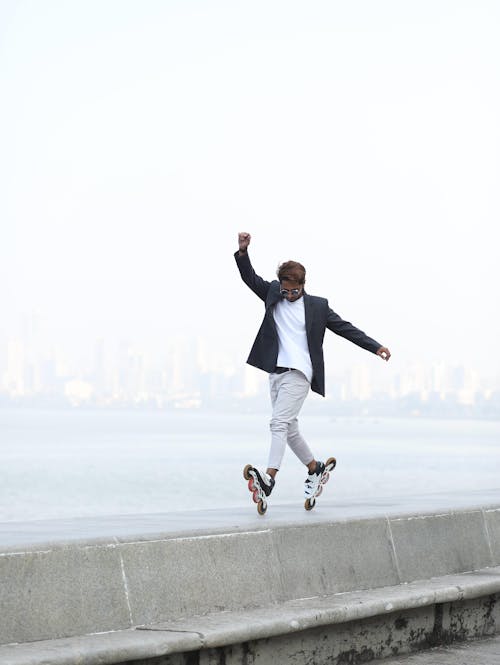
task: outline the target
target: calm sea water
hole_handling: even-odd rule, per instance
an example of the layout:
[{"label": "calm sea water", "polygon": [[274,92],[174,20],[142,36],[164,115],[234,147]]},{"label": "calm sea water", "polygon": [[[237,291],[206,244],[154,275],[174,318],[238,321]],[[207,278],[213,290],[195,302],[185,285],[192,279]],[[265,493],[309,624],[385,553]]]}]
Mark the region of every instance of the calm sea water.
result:
[{"label": "calm sea water", "polygon": [[[269,440],[267,415],[99,411],[49,411],[2,409],[0,413],[0,521],[25,520],[75,516],[112,515],[248,505],[250,497],[242,476],[242,468],[246,462],[266,466]],[[326,490],[330,498],[343,503],[362,500],[373,501],[386,497],[406,497],[448,492],[474,496],[479,492],[497,490],[500,484],[500,421],[446,421],[432,420],[335,418],[304,415],[301,419],[301,429],[318,458],[337,457],[338,465]],[[288,449],[273,497],[275,503],[302,502],[304,468]]]}]

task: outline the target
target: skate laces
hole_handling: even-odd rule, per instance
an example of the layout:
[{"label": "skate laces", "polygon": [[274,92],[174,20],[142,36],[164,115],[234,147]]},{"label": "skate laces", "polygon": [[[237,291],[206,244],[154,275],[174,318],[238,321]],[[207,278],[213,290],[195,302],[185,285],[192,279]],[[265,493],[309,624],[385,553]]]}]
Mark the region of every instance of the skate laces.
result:
[{"label": "skate laces", "polygon": [[304,485],[304,490],[306,498],[312,495],[316,490],[321,480],[322,474],[325,468],[324,464],[318,461],[315,471],[309,474],[306,479]]},{"label": "skate laces", "polygon": [[275,481],[269,474],[265,473],[263,475],[263,479],[268,488],[270,493],[274,486],[275,482]]},{"label": "skate laces", "polygon": [[275,482],[273,478],[266,472],[262,472],[255,468],[256,475],[260,485],[266,496],[269,496],[274,486]]},{"label": "skate laces", "polygon": [[270,485],[270,478],[267,473],[256,468],[254,468],[255,472],[260,483],[266,485]]}]

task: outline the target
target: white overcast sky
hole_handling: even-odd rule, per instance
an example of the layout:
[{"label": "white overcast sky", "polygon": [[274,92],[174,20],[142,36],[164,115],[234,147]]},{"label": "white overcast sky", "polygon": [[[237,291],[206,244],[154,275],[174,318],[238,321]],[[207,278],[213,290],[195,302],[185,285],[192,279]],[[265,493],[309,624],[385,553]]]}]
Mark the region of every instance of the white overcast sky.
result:
[{"label": "white overcast sky", "polygon": [[[390,372],[410,360],[441,361],[500,372],[499,253],[500,2],[479,0],[253,1],[2,0],[0,7],[0,247],[1,343],[19,334],[21,315],[36,312],[42,338],[79,350],[92,348],[96,339],[127,340],[156,350],[172,335],[202,335],[214,349],[238,349],[243,363],[262,316],[261,304],[240,281],[232,257],[239,229],[252,232],[251,256],[257,272],[271,280],[278,262],[291,258],[304,262],[308,271],[308,292],[328,297],[333,308],[393,351]],[[344,341],[327,341],[339,361],[355,357]]]}]

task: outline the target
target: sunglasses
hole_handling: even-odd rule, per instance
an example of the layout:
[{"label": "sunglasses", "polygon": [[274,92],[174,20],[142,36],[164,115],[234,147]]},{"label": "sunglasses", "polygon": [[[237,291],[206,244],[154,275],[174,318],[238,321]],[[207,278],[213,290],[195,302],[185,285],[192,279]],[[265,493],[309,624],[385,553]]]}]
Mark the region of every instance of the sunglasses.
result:
[{"label": "sunglasses", "polygon": [[301,290],[300,288],[295,288],[290,290],[288,289],[281,289],[280,292],[282,297],[286,297],[290,294],[293,296],[298,296]]}]

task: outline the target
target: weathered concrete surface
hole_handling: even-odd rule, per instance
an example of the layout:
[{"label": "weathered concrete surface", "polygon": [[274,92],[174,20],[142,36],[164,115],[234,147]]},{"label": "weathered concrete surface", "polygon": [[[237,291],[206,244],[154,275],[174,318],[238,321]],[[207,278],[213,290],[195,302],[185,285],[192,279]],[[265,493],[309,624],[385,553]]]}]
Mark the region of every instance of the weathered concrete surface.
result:
[{"label": "weathered concrete surface", "polygon": [[266,606],[275,602],[281,590],[279,577],[276,573],[278,564],[271,532],[266,530],[249,533],[224,534],[215,536],[187,537],[153,542],[125,543],[119,545],[126,577],[132,624],[136,625],[161,621],[166,619],[248,608]]},{"label": "weathered concrete surface", "polygon": [[108,631],[130,626],[130,617],[124,592],[119,550],[114,547],[84,547],[47,550],[0,556],[0,604],[2,609],[0,625],[0,641],[5,642],[26,642],[39,639]]},{"label": "weathered concrete surface", "polygon": [[[276,572],[281,575],[282,593],[277,600],[334,594],[357,589],[363,589],[394,585],[400,582],[391,537],[389,520],[380,518],[370,520],[355,520],[347,522],[334,522],[326,525],[320,524],[285,528],[273,530],[273,543],[279,562]],[[307,565],[308,559],[312,565]]]},{"label": "weathered concrete surface", "polygon": [[177,521],[174,529],[138,536],[93,534],[91,538],[51,542],[5,542],[0,557],[0,643],[21,645],[0,647],[1,665],[96,663],[151,662],[161,656],[161,663],[272,663],[278,647],[285,663],[357,662],[356,658],[374,658],[433,644],[494,634],[500,625],[498,595],[500,591],[500,507],[460,509],[436,514],[378,516],[371,519],[336,519],[324,512],[301,513],[301,521],[252,517],[252,528],[242,524],[224,530],[221,522],[212,534],[205,526],[194,529]]},{"label": "weathered concrete surface", "polygon": [[[458,639],[470,639],[494,634],[494,622],[500,617],[492,615],[493,597],[472,600],[386,612],[362,620],[335,622],[305,629],[301,626],[287,625],[293,614],[282,616],[283,628],[272,638],[253,632],[255,639],[241,640],[242,634],[226,639],[227,644],[221,646],[219,641],[214,639],[215,631],[220,630],[213,616],[213,633],[210,637],[210,617],[206,618],[198,627],[204,629],[204,633],[168,631],[166,626],[158,626],[151,630],[131,631],[25,645],[20,650],[15,647],[0,647],[0,660],[3,665],[39,665],[44,662],[51,665],[94,664],[106,665],[131,663],[149,665],[270,665],[280,664],[301,665],[307,663],[337,665],[366,662],[373,659],[408,653],[441,644],[453,643]],[[459,624],[461,628],[459,635],[453,631],[454,624]],[[225,620],[230,626],[230,617],[226,615]]]},{"label": "weathered concrete surface", "polygon": [[498,665],[500,662],[500,636],[498,637],[477,640],[450,647],[435,648],[416,654],[400,657],[374,661],[372,665]]},{"label": "weathered concrete surface", "polygon": [[484,625],[489,625],[489,615],[490,601],[475,602],[474,620],[469,623],[465,615],[472,609],[472,602],[466,608],[464,603],[449,604],[430,610],[429,606],[407,611],[372,617],[362,622],[357,621],[325,626],[266,639],[245,643],[236,650],[232,647],[206,649],[200,652],[200,664],[215,665],[245,665],[250,662],[255,665],[273,665],[285,663],[292,665],[319,664],[338,665],[364,663],[368,661],[428,648],[438,644],[454,643],[456,636],[443,631],[441,622],[443,614],[452,620],[460,622],[468,639],[488,635]]},{"label": "weathered concrete surface", "polygon": [[491,509],[484,512],[487,532],[487,537],[490,544],[492,559],[496,564],[499,563],[500,551],[500,510]]},{"label": "weathered concrete surface", "polygon": [[424,579],[439,575],[479,569],[493,564],[492,549],[488,534],[485,515],[479,511],[467,511],[469,512],[434,515],[423,517],[392,519],[390,523],[393,536],[395,549],[398,554],[398,561],[401,583],[417,579]]}]

